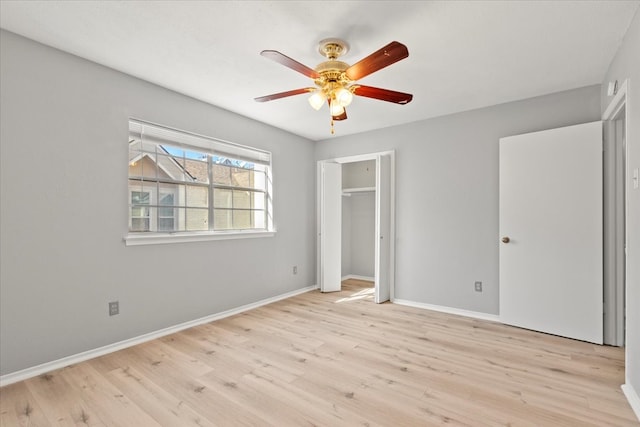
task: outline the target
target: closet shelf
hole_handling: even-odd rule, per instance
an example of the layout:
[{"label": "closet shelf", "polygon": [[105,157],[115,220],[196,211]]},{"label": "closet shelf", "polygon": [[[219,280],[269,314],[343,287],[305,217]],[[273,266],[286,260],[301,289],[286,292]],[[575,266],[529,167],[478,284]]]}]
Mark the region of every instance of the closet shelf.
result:
[{"label": "closet shelf", "polygon": [[362,187],[360,188],[344,188],[342,189],[343,195],[350,195],[356,193],[362,193],[375,192],[375,187]]}]

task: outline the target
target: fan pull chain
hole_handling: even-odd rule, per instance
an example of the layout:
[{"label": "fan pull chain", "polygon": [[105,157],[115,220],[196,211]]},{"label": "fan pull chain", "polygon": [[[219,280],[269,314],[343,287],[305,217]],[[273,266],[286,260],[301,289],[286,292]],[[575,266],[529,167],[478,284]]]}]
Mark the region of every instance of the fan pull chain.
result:
[{"label": "fan pull chain", "polygon": [[335,133],[334,128],[334,121],[332,117],[330,124],[331,126],[331,134],[333,135]]}]

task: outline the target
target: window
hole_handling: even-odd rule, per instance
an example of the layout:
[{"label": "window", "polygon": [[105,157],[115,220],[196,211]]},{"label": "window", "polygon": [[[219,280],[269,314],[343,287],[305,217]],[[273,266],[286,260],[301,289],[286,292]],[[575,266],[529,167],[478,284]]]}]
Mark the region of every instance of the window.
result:
[{"label": "window", "polygon": [[150,192],[134,191],[130,191],[131,197],[131,211],[130,216],[131,222],[130,227],[130,231],[150,231],[150,213],[149,209],[150,199]]},{"label": "window", "polygon": [[267,152],[143,122],[132,119],[129,123],[129,234],[126,240],[144,235],[185,235],[194,234],[211,236],[268,232],[272,232],[271,185],[271,155]]}]

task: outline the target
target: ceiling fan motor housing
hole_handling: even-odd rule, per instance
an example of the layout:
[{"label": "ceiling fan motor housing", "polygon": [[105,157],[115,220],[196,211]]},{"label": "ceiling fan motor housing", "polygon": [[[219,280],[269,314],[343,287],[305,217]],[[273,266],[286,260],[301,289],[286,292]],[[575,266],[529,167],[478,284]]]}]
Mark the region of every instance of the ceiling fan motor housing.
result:
[{"label": "ceiling fan motor housing", "polygon": [[351,81],[345,74],[346,69],[349,68],[349,64],[340,61],[332,60],[328,60],[318,65],[315,70],[321,76],[313,81],[319,88],[324,88],[328,85],[330,86],[333,84],[344,86],[350,85]]},{"label": "ceiling fan motor housing", "polygon": [[348,45],[345,41],[335,38],[320,40],[318,50],[323,56],[327,57],[327,61],[322,62],[316,66],[315,71],[321,76],[313,81],[329,98],[333,91],[341,87],[347,88],[353,82],[346,75],[345,71],[351,66],[347,63],[337,60],[338,57],[347,53],[349,49]]}]

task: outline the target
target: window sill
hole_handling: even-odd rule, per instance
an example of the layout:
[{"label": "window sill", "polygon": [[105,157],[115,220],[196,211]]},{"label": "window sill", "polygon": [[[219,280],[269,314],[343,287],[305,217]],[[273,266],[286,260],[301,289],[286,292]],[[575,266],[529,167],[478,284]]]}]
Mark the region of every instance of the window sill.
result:
[{"label": "window sill", "polygon": [[206,241],[255,238],[272,237],[275,235],[275,231],[235,231],[231,232],[198,232],[176,233],[132,233],[128,234],[123,238],[126,246],[148,245],[178,243],[182,243]]}]

